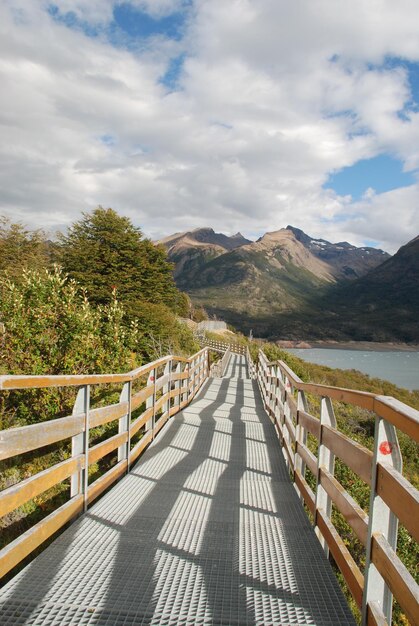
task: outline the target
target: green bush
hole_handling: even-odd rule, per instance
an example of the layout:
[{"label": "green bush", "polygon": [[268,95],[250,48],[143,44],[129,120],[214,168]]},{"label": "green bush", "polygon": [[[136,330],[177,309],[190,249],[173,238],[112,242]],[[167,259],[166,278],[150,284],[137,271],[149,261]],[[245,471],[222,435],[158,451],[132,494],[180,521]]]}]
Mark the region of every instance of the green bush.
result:
[{"label": "green bush", "polygon": [[[107,305],[94,308],[88,301],[84,292],[57,267],[50,271],[45,269],[38,271],[24,270],[19,282],[14,282],[4,276],[0,278],[0,318],[4,325],[0,350],[1,373],[14,374],[38,375],[103,373],[111,371],[121,372],[131,369],[136,362],[133,352],[138,340],[138,327],[133,322],[129,328],[123,323],[124,311],[115,298]],[[37,422],[44,419],[49,419],[69,409],[66,399],[70,395],[57,389],[2,393],[1,427]]]}]

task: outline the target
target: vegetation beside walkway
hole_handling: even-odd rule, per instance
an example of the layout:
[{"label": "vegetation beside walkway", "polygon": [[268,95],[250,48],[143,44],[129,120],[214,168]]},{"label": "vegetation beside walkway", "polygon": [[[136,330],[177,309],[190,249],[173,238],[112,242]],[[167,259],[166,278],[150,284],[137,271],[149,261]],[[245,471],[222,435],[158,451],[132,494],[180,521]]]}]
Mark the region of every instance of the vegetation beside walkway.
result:
[{"label": "vegetation beside walkway", "polygon": [[[114,210],[100,207],[71,226],[67,235],[54,242],[49,241],[43,231],[30,231],[23,226],[0,217],[0,374],[78,374],[124,372],[167,354],[190,355],[200,349],[192,333],[176,316],[188,314],[189,300],[174,284],[171,265],[163,248],[154,246],[127,218],[119,216]],[[36,423],[71,414],[77,390],[59,388],[4,392],[0,393],[0,430]],[[7,544],[52,511],[69,498],[69,478],[0,519],[1,538],[0,547]],[[69,457],[71,453],[71,441],[0,462],[0,489],[6,488]],[[92,402],[97,406],[117,401],[120,389],[109,385],[105,391],[92,389]],[[117,424],[110,423],[91,432],[91,444],[98,443],[103,437],[117,433]],[[106,459],[89,467],[89,474],[99,475],[110,468]]]},{"label": "vegetation beside walkway", "polygon": [[[271,343],[255,341],[250,342],[242,336],[237,336],[237,341],[248,345],[253,358],[256,361],[261,348],[270,361],[282,360],[305,382],[309,382],[370,392],[375,394],[391,396],[419,410],[419,390],[411,391],[399,387],[387,381],[371,377],[358,371],[335,369],[307,362]],[[371,411],[335,401],[333,403],[339,430],[368,449],[373,450],[375,418]],[[367,513],[369,508],[369,487],[351,470],[338,459],[335,461],[335,477]],[[399,431],[398,435],[403,461],[403,474],[415,487],[419,489],[419,446],[405,434]],[[399,526],[397,553],[415,580],[419,583],[419,544],[413,540],[403,526]],[[342,515],[333,506],[332,521],[361,570],[365,568],[365,550]],[[339,571],[334,564],[338,578],[356,617],[359,619],[359,612]],[[409,623],[395,602],[392,623],[396,626],[405,626]],[[308,393],[309,411],[314,415],[320,416],[320,408],[318,399]],[[309,435],[308,440],[312,451],[316,452],[316,441]],[[311,487],[315,489],[315,477],[311,474],[309,481]]]}]

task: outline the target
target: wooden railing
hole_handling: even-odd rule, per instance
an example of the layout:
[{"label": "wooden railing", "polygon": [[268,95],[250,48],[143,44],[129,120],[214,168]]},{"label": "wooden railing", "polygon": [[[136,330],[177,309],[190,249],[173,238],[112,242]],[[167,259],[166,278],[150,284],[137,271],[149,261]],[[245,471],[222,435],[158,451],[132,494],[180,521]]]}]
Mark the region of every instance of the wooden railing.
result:
[{"label": "wooden railing", "polygon": [[[411,624],[419,624],[419,587],[396,553],[398,522],[402,524],[415,541],[419,541],[419,493],[402,474],[402,462],[396,428],[405,433],[415,441],[419,442],[419,412],[390,397],[304,382],[282,361],[270,362],[260,350],[257,364],[253,362],[248,351],[249,371],[258,381],[265,407],[277,430],[286,462],[298,493],[312,515],[316,532],[327,555],[331,553],[345,580],[362,614],[362,624],[383,626],[391,624],[393,594]],[[370,451],[338,430],[334,413],[333,400],[367,409],[375,414],[375,434],[374,451]],[[369,516],[333,475],[336,456],[370,487]],[[358,539],[365,547],[366,569],[361,571],[332,522],[332,504],[341,513]],[[311,415],[306,393],[320,399],[320,418]],[[314,490],[310,487],[307,472],[315,484]],[[309,434],[314,445],[308,446]]]},{"label": "wooden railing", "polygon": [[[231,352],[247,356],[250,377],[257,379],[266,410],[276,427],[286,462],[300,496],[312,515],[316,531],[326,553],[331,553],[362,613],[363,624],[382,626],[391,624],[392,594],[396,598],[412,624],[419,623],[418,604],[418,586],[396,554],[398,520],[415,541],[419,541],[419,492],[401,475],[402,463],[396,430],[400,429],[415,441],[419,441],[419,412],[392,398],[374,394],[303,382],[283,361],[269,362],[261,350],[256,364],[245,345],[208,341],[209,345],[190,358],[168,356],[126,374],[63,376],[0,376],[0,390],[21,390],[58,387],[74,387],[78,391],[72,415],[32,425],[0,431],[0,461],[70,439],[72,456],[0,492],[0,508],[2,517],[62,481],[71,480],[70,499],[0,551],[0,576],[4,575],[65,524],[76,516],[127,471],[170,418],[190,402],[209,375],[208,349],[223,350],[225,366]],[[375,414],[375,442],[373,453],[337,430],[333,400],[367,409]],[[336,456],[370,487],[369,516],[333,475]],[[332,504],[342,514],[358,539],[365,546],[366,566],[362,573],[332,522]],[[91,407],[90,389],[109,384],[121,385],[119,402],[107,406]],[[116,464],[89,485],[88,469],[91,465],[112,452],[117,455]],[[88,444],[91,429],[112,423],[118,423],[118,433],[92,446]],[[320,399],[320,418],[310,414],[307,394]],[[309,472],[314,480],[314,490],[309,485]],[[314,447],[308,443],[309,436],[316,443]]]},{"label": "wooden railing", "polygon": [[219,361],[213,363],[210,369],[210,376],[219,378],[223,377],[225,373],[229,363],[231,356],[231,350],[228,345],[224,351],[220,350],[223,354]]},{"label": "wooden railing", "polygon": [[[170,417],[185,407],[194,397],[209,375],[208,347],[189,358],[168,356],[124,374],[57,376],[0,376],[0,390],[21,390],[72,387],[78,389],[72,415],[21,427],[0,431],[0,462],[54,444],[71,441],[71,456],[7,488],[0,492],[0,516],[4,516],[67,479],[71,481],[70,497],[68,501],[7,545],[0,552],[0,578],[7,573],[64,525],[86,509],[105,490],[128,471],[131,466],[155,437]],[[120,386],[119,403],[92,408],[90,397],[92,388],[115,383]],[[111,453],[116,454],[115,464],[102,475],[89,484],[89,466]],[[91,429],[113,423],[117,425],[118,433],[91,447],[89,440]]]},{"label": "wooden railing", "polygon": [[246,355],[247,348],[243,345],[238,343],[231,343],[223,341],[217,341],[204,338],[201,344],[224,353],[228,348],[232,353],[242,355]]}]

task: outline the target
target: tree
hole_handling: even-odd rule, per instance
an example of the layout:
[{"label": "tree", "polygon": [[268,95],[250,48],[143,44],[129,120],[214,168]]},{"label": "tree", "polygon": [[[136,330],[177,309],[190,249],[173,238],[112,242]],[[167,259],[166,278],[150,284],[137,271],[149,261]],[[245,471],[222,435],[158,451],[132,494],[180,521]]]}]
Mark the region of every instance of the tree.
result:
[{"label": "tree", "polygon": [[89,298],[93,303],[102,304],[110,302],[114,288],[131,318],[137,317],[137,306],[140,301],[166,305],[176,312],[180,299],[180,293],[176,288],[172,274],[172,266],[167,260],[164,248],[153,244],[150,240],[144,239],[140,229],[134,226],[128,218],[120,216],[114,209],[98,207],[91,213],[84,213],[82,219],[71,226],[67,234],[61,236],[58,248],[58,260],[68,274],[86,289]]},{"label": "tree", "polygon": [[199,350],[199,345],[194,338],[193,334],[189,328],[183,324],[179,322],[167,307],[161,304],[154,304],[146,302],[140,302],[137,309],[138,318],[137,322],[138,336],[137,348],[142,356],[144,361],[151,361],[169,354],[181,354],[188,356]]},{"label": "tree", "polygon": [[50,261],[49,244],[46,239],[45,235],[42,230],[30,231],[19,223],[14,223],[9,219],[4,216],[0,216],[0,272],[6,272],[10,278],[18,279],[21,275],[24,268],[36,270],[50,266]]}]

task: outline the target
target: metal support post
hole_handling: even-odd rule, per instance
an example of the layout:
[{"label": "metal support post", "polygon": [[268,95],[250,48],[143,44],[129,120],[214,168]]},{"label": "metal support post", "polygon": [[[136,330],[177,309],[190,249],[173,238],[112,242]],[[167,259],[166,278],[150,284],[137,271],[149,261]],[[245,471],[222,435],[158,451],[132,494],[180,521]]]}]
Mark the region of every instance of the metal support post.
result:
[{"label": "metal support post", "polygon": [[131,409],[131,389],[132,385],[131,381],[127,381],[123,387],[120,396],[120,403],[126,402],[128,405],[127,413],[120,418],[118,422],[118,432],[121,433],[127,432],[127,442],[124,444],[118,447],[118,463],[124,459],[127,459],[127,471],[129,471],[130,438]]},{"label": "metal support post", "polygon": [[187,404],[189,397],[189,393],[190,373],[190,365],[189,361],[188,361],[185,366],[184,372],[188,373],[187,374],[187,378],[182,381],[182,387],[186,382],[186,390],[182,396],[182,402],[186,402]]},{"label": "metal support post", "polygon": [[146,422],[145,427],[145,431],[147,432],[152,429],[154,439],[155,415],[156,391],[156,380],[155,382],[156,374],[156,369],[152,369],[149,373],[147,381],[147,387],[152,386],[153,388],[153,392],[150,396],[146,401],[146,410],[153,408],[153,413],[151,418]]},{"label": "metal support post", "polygon": [[[296,470],[300,473],[303,478],[305,477],[305,470],[306,468],[305,463],[301,457],[298,453],[298,442],[306,446],[307,444],[307,433],[306,429],[302,427],[300,423],[299,416],[300,411],[308,412],[308,406],[306,397],[304,391],[298,391],[297,402],[296,434],[296,443],[297,451],[295,465]],[[302,501],[303,501],[302,495],[301,497]]]},{"label": "metal support post", "polygon": [[[172,360],[171,360],[166,363],[166,365],[164,371],[164,376],[169,378],[168,379],[167,383],[163,386],[162,391],[163,395],[170,393],[171,389],[171,378],[172,364]],[[168,414],[169,414],[170,408],[170,396],[165,403],[163,405],[163,414],[167,413]]]},{"label": "metal support post", "polygon": [[322,442],[323,430],[323,426],[329,426],[336,429],[336,420],[331,399],[327,397],[321,397],[321,413],[320,417],[321,425],[318,453],[316,487],[315,510],[315,517],[314,521],[316,533],[327,557],[329,554],[329,549],[326,542],[317,526],[317,510],[321,509],[328,518],[331,518],[332,500],[324,488],[320,483],[320,468],[325,467],[333,476],[334,472],[335,455]]},{"label": "metal support post", "polygon": [[392,549],[396,551],[397,543],[398,519],[378,494],[376,490],[377,482],[378,464],[390,466],[402,473],[402,458],[395,427],[383,419],[377,416],[375,426],[374,456],[373,458],[368,531],[366,550],[366,564],[364,576],[364,588],[362,612],[362,625],[367,625],[367,615],[368,603],[375,602],[379,605],[385,616],[388,624],[392,623],[392,594],[389,588],[371,560],[372,543],[374,534],[382,534]]},{"label": "metal support post", "polygon": [[[290,406],[288,400],[288,396],[293,395],[293,391],[292,386],[287,376],[283,374],[283,380],[285,388],[284,399],[284,412],[282,420],[281,418],[282,434],[283,440],[286,442],[288,451],[292,450],[291,449],[291,441],[290,434],[286,425],[286,417],[292,423],[291,411]],[[294,470],[295,469],[291,466],[291,462],[287,454],[285,454],[285,459],[288,470],[293,474]]]},{"label": "metal support post", "polygon": [[[174,406],[179,407],[181,402],[180,391],[180,389],[182,385],[182,380],[178,379],[174,382],[174,387],[177,392],[174,399]],[[177,365],[175,372],[178,375],[182,372],[181,365],[180,361]]]},{"label": "metal support post", "polygon": [[71,476],[71,486],[70,491],[71,497],[84,493],[84,511],[88,510],[87,509],[88,481],[89,458],[88,460],[89,442],[89,419],[90,397],[90,385],[85,385],[79,389],[73,409],[73,415],[84,414],[84,431],[72,437],[72,457],[84,454],[84,469],[76,473]]}]

